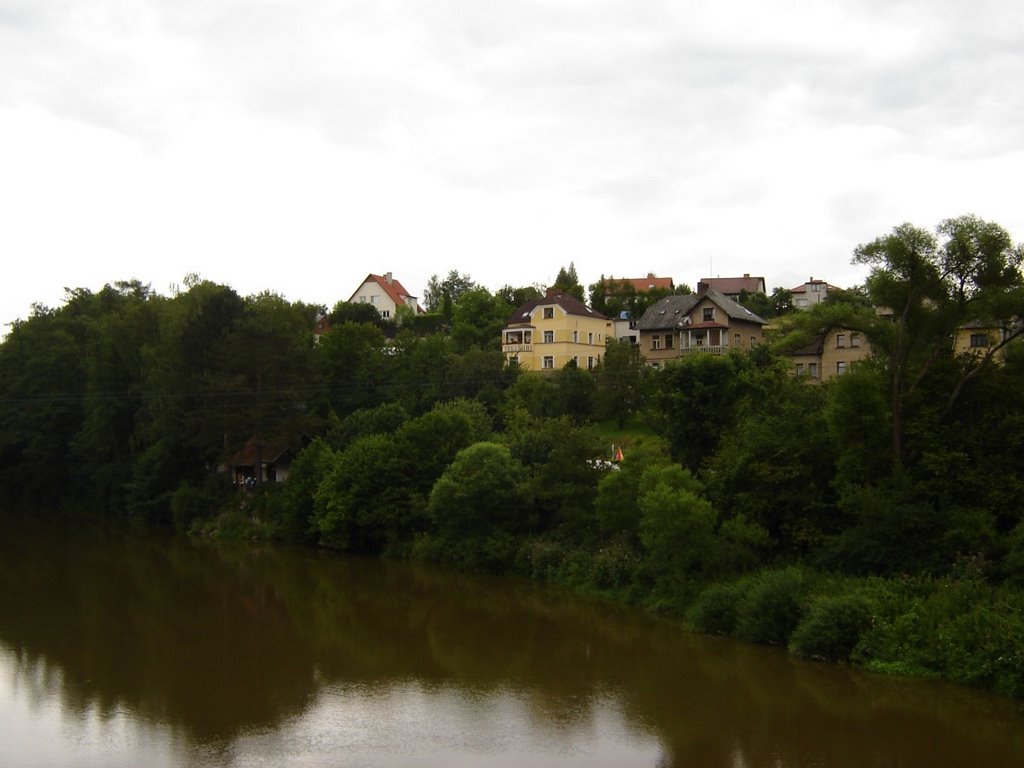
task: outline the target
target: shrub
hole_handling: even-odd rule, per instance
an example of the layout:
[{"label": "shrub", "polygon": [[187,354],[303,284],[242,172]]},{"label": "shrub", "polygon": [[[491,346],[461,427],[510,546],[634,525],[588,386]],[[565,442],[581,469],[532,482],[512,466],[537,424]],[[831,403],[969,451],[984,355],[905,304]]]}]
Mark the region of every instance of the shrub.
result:
[{"label": "shrub", "polygon": [[825,661],[838,661],[847,660],[859,642],[862,634],[871,623],[871,609],[866,597],[856,593],[836,596],[822,596],[812,602],[805,617],[792,634],[790,641],[790,650],[797,656]]},{"label": "shrub", "polygon": [[693,630],[710,634],[727,635],[732,634],[736,626],[738,617],[738,606],[745,594],[744,582],[736,582],[729,584],[721,584],[710,587],[702,592],[695,603],[686,613],[686,621]]},{"label": "shrub", "polygon": [[735,635],[742,639],[753,642],[775,645],[787,645],[791,634],[800,622],[805,612],[804,601],[809,588],[809,580],[801,570],[795,567],[783,570],[766,572],[753,577],[749,590],[739,604]]}]

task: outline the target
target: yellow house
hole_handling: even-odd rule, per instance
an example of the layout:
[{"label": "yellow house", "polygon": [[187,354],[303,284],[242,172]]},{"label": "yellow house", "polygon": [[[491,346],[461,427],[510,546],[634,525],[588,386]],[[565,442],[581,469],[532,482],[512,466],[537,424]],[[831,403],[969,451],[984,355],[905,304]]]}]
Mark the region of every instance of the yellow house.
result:
[{"label": "yellow house", "polygon": [[575,362],[578,367],[592,369],[603,356],[608,335],[612,332],[612,321],[590,309],[579,300],[556,289],[549,289],[545,297],[535,299],[517,308],[502,331],[502,348],[508,362],[517,362],[524,370],[553,370]]},{"label": "yellow house", "polygon": [[713,288],[704,287],[696,295],[677,295],[665,297],[648,308],[638,322],[641,355],[650,367],[660,367],[667,361],[694,354],[726,354],[733,350],[748,351],[763,342],[763,328],[765,320]]},{"label": "yellow house", "polygon": [[[980,358],[989,354],[993,348],[1005,341],[1012,332],[1012,328],[1005,323],[994,321],[973,321],[965,324],[959,328],[954,336],[953,345],[953,352],[955,356],[967,355]],[[998,349],[993,355],[993,360],[999,364],[1005,361],[1005,349]]]},{"label": "yellow house", "polygon": [[839,327],[831,327],[822,332],[815,340],[806,346],[783,355],[793,363],[794,374],[813,382],[823,382],[849,372],[855,364],[871,355],[871,345],[861,332]]}]

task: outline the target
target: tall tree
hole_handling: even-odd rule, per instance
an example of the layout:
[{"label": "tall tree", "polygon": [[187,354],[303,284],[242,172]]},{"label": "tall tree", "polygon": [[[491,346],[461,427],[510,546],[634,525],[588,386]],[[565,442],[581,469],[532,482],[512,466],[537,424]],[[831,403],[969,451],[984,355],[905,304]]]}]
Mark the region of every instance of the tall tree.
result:
[{"label": "tall tree", "polygon": [[584,290],[580,282],[573,262],[570,262],[569,268],[561,267],[557,275],[555,282],[549,287],[560,290],[584,302]]},{"label": "tall tree", "polygon": [[479,287],[469,274],[461,274],[456,270],[452,270],[442,279],[436,274],[432,275],[429,279],[423,295],[424,305],[429,312],[442,312],[446,304],[451,307],[455,305],[463,294]]}]

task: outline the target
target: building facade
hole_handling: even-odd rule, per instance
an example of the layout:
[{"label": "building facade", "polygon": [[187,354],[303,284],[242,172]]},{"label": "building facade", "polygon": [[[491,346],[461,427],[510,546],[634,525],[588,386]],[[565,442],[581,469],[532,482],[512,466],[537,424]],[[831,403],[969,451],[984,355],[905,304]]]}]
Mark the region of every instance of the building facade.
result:
[{"label": "building facade", "polygon": [[613,332],[612,321],[587,307],[579,300],[555,289],[550,289],[545,297],[532,300],[515,310],[502,332],[502,349],[509,363],[518,363],[523,369],[540,371],[558,369],[574,363],[580,368],[593,369],[603,357],[608,336]]},{"label": "building facade", "polygon": [[733,350],[748,351],[763,343],[765,320],[713,288],[704,288],[695,295],[668,296],[649,307],[637,324],[641,354],[648,365],[659,367],[671,360],[694,354],[726,354]]}]

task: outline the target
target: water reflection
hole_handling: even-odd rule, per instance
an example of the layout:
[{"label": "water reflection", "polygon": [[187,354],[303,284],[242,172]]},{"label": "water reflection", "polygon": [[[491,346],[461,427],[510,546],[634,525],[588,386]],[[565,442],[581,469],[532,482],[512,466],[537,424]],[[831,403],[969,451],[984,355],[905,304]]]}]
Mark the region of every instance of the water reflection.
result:
[{"label": "water reflection", "polygon": [[60,534],[20,530],[0,542],[0,730],[10,724],[51,742],[44,745],[0,743],[0,759],[16,754],[39,766],[69,761],[37,759],[87,743],[101,765],[148,763],[211,765],[314,765],[329,761],[339,765],[442,765],[849,766],[1024,764],[1024,720],[1019,705],[944,685],[870,677],[845,668],[796,662],[783,653],[688,635],[648,616],[519,581],[480,578],[429,569],[266,547],[221,547],[142,533]]}]

